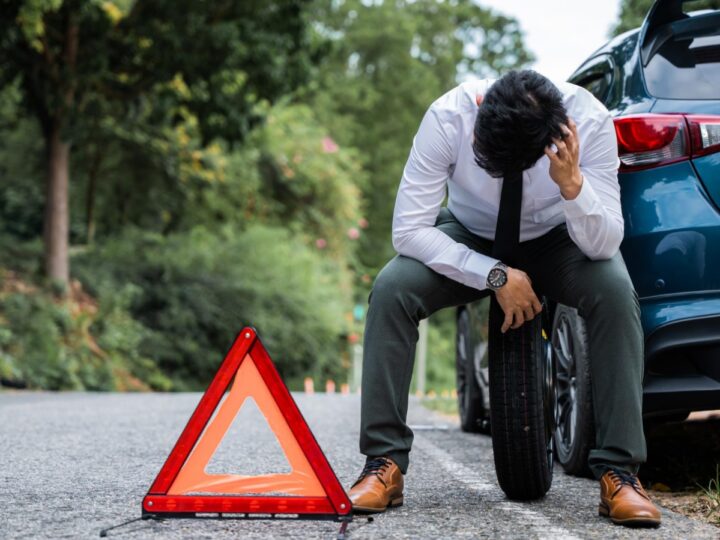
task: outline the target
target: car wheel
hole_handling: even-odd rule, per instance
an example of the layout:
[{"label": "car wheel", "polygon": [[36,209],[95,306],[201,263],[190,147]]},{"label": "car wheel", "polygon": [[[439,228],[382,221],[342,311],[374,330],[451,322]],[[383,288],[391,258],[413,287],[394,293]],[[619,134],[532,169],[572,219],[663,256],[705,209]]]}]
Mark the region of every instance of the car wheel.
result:
[{"label": "car wheel", "polygon": [[543,334],[543,317],[537,316],[517,329],[510,329],[504,334],[500,331],[504,317],[502,309],[493,295],[491,302],[489,318],[489,350],[490,410],[493,449],[496,472],[500,486],[509,498],[523,500],[536,499],[544,496],[551,486],[553,470],[553,432],[555,425],[555,414],[554,377],[552,356]]},{"label": "car wheel", "polygon": [[475,375],[474,356],[474,344],[470,324],[470,314],[467,308],[460,308],[457,318],[456,349],[456,385],[461,429],[466,432],[488,432],[487,414],[483,405],[483,395]]},{"label": "car wheel", "polygon": [[551,342],[556,365],[557,379],[556,389],[558,416],[557,428],[555,432],[555,446],[557,460],[568,474],[586,477],[593,477],[588,464],[588,454],[595,441],[595,434],[587,334],[584,321],[575,309],[558,303],[555,313]]}]

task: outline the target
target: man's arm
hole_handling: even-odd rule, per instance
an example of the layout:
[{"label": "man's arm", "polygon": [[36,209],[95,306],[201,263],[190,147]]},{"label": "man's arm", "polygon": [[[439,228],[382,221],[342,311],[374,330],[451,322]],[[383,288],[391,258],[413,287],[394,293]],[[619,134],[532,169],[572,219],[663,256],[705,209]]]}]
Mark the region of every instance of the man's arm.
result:
[{"label": "man's arm", "polygon": [[414,138],[412,147],[404,169],[395,203],[392,226],[392,236],[393,246],[399,254],[419,260],[435,271],[463,284],[482,290],[486,288],[487,273],[499,260],[477,252],[458,242],[434,226],[442,202],[445,196],[446,184],[451,166],[455,161],[457,153],[458,133],[452,124],[442,122],[438,116],[441,112],[432,105],[425,114]]},{"label": "man's arm", "polygon": [[591,260],[610,259],[618,250],[624,236],[624,221],[622,215],[620,200],[620,190],[617,173],[620,164],[617,141],[612,118],[608,112],[602,122],[584,136],[581,145],[579,169],[581,176],[580,189],[563,191],[565,217],[569,235],[578,246]]}]

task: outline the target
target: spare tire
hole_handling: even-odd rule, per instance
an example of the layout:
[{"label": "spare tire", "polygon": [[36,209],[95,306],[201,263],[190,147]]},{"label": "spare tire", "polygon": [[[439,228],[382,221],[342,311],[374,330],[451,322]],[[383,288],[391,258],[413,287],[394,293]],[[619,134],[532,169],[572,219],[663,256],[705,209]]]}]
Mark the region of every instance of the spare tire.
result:
[{"label": "spare tire", "polygon": [[[543,335],[543,315],[538,315],[515,330],[509,328],[505,334],[500,331],[504,318],[504,312],[492,294],[489,319],[489,351],[490,411],[493,451],[497,477],[501,488],[509,498],[521,500],[537,499],[545,495],[551,486],[553,471],[553,436],[555,415],[554,372],[549,344]],[[548,310],[544,302],[543,311]]]}]

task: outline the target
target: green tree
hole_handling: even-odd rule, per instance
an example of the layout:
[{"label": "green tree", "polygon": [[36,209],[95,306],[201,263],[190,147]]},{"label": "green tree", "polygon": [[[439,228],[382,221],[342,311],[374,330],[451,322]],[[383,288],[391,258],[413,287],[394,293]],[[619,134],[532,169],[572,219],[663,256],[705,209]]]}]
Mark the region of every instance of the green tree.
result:
[{"label": "green tree", "polygon": [[[619,20],[610,32],[610,37],[618,35],[624,32],[641,26],[647,14],[656,0],[622,0]],[[703,9],[720,9],[720,0],[694,0],[686,3],[683,7],[684,11]]]},{"label": "green tree", "polygon": [[[154,129],[143,121],[142,129],[112,121],[96,130],[102,136],[84,145],[76,154],[77,193],[72,196],[73,209],[72,234],[80,239],[90,236],[90,227],[95,225],[102,240],[120,233],[130,225],[165,234],[184,231],[200,224],[211,229],[229,223],[242,230],[253,223],[273,224],[306,236],[308,244],[320,243],[327,254],[346,261],[355,248],[352,236],[361,237],[362,228],[360,187],[366,177],[356,151],[336,144],[308,106],[284,100],[262,112],[266,120],[249,134],[241,145],[232,146],[221,139],[202,147],[195,117],[191,115],[173,127]],[[98,218],[81,219],[92,214]]]},{"label": "green tree", "polygon": [[260,151],[258,164],[261,179],[256,197],[266,204],[267,219],[257,214],[256,220],[266,221],[308,236],[309,243],[321,247],[345,262],[354,250],[354,240],[360,237],[362,228],[360,187],[365,183],[365,175],[356,151],[351,148],[341,148],[327,135],[324,127],[319,125],[312,110],[304,105],[297,104],[292,106],[276,107],[270,112],[266,125],[259,131],[256,146]]},{"label": "green tree", "polygon": [[354,146],[359,150],[369,180],[363,188],[369,226],[359,254],[363,266],[374,273],[393,253],[389,239],[391,215],[398,183],[419,121],[429,104],[465,76],[493,76],[511,68],[527,65],[534,57],[524,48],[522,33],[516,20],[482,7],[470,0],[443,1],[431,0],[369,2],[360,0],[316,0],[312,14],[316,37],[326,48],[318,75],[307,95],[320,119],[342,146]]},{"label": "green tree", "polygon": [[[260,0],[207,0],[156,0],[152,2],[125,0],[1,0],[0,11],[0,86],[18,81],[25,109],[38,120],[45,143],[47,165],[44,224],[45,270],[47,277],[67,284],[69,276],[68,249],[69,218],[68,197],[72,144],[90,133],[92,125],[105,116],[124,118],[149,99],[152,103],[156,121],[167,120],[167,111],[180,104],[196,116],[204,144],[219,136],[230,141],[241,139],[258,119],[255,106],[260,99],[271,99],[290,90],[305,76],[309,63],[302,9],[307,0],[283,0],[275,2]],[[164,85],[179,79],[188,91],[184,94],[155,92]]]}]

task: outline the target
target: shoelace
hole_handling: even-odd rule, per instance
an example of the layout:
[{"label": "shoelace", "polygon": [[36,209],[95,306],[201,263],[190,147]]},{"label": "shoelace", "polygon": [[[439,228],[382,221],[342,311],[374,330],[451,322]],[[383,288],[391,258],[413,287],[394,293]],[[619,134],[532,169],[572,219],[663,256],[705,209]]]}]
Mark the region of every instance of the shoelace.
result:
[{"label": "shoelace", "polygon": [[613,496],[621,489],[623,485],[627,485],[633,488],[638,493],[644,497],[648,498],[643,489],[636,476],[623,470],[612,467],[609,467],[610,477],[614,480],[619,483],[613,495]]},{"label": "shoelace", "polygon": [[378,457],[367,461],[362,471],[353,486],[357,484],[368,475],[375,475],[384,486],[387,487],[386,483],[381,476],[380,473],[384,471],[386,467],[390,465],[389,460],[383,457]]}]

